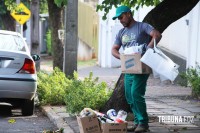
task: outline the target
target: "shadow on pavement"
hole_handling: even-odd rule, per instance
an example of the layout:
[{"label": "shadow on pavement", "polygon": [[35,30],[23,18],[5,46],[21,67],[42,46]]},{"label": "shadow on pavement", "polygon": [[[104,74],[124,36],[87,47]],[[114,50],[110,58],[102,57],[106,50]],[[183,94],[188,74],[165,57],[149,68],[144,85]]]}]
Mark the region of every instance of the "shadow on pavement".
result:
[{"label": "shadow on pavement", "polygon": [[0,104],[0,117],[7,117],[12,115],[12,106],[8,105],[4,105]]}]

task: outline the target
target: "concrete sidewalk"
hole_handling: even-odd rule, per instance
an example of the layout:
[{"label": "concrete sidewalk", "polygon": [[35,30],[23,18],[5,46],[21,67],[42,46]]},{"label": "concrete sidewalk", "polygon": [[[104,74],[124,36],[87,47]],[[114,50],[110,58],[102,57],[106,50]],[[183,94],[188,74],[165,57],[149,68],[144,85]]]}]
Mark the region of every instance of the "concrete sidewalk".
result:
[{"label": "concrete sidewalk", "polygon": [[[150,120],[149,124],[150,126],[150,132],[155,133],[166,133],[170,132],[191,133],[200,133],[200,102],[197,100],[193,100],[188,97],[191,93],[191,89],[168,83],[164,83],[159,80],[154,78],[151,75],[148,82],[146,94],[147,110]],[[65,106],[43,106],[42,109],[54,124],[59,128],[64,128],[64,133],[79,133],[78,124],[76,118],[66,113]],[[78,70],[79,77],[83,78],[88,76],[92,70],[94,77],[99,77],[100,81],[106,81],[109,85],[113,86],[115,84],[121,73],[119,68],[101,68],[97,66],[82,68]],[[168,121],[169,117],[174,119],[179,118],[178,120],[172,121]]]}]

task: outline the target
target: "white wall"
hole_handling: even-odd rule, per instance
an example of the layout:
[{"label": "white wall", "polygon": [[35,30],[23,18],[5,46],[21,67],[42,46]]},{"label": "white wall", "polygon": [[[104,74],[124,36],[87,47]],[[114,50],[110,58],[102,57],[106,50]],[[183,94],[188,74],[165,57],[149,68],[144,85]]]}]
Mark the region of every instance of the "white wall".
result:
[{"label": "white wall", "polygon": [[103,12],[99,12],[99,16],[100,20],[99,25],[99,43],[98,54],[99,52],[98,58],[98,62],[99,66],[104,67],[119,67],[120,65],[120,60],[117,59],[113,57],[111,53],[111,49],[113,45],[116,33],[123,27],[117,23],[119,22],[112,20],[112,18],[115,14],[115,9],[111,10],[107,16],[107,20],[102,20]]},{"label": "white wall", "polygon": [[200,34],[200,15],[199,17],[200,11],[200,1],[193,9],[189,14],[189,33],[188,50],[187,63],[187,67],[193,66],[195,67],[197,62],[200,66],[200,52],[199,54],[200,48],[200,38],[199,40]]},{"label": "white wall", "polygon": [[152,6],[148,7],[144,6],[143,8],[139,8],[138,10],[134,10],[134,15],[133,15],[135,20],[138,21],[143,21],[144,18],[148,13],[149,12],[155,7]]},{"label": "white wall", "polygon": [[160,40],[159,46],[165,47],[167,49],[181,57],[185,59],[186,59],[187,55],[187,51],[188,37],[189,25],[187,25],[188,16],[186,16],[182,18],[173,23],[163,32],[161,42]]}]

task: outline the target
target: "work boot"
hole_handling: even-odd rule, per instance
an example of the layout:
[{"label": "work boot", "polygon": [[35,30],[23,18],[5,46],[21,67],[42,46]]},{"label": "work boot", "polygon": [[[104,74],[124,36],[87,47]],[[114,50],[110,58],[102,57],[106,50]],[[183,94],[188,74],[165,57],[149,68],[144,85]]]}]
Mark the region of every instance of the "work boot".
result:
[{"label": "work boot", "polygon": [[128,126],[127,129],[128,132],[134,132],[138,125],[139,124],[133,124],[135,125]]},{"label": "work boot", "polygon": [[145,124],[139,124],[135,130],[135,133],[137,133],[148,132],[149,130],[149,126]]}]

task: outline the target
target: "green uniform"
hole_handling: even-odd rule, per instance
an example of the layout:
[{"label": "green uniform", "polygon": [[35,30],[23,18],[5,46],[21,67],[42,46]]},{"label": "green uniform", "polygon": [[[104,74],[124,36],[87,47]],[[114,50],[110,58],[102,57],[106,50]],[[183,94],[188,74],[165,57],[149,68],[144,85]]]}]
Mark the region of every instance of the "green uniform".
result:
[{"label": "green uniform", "polygon": [[[145,94],[147,82],[149,75],[150,74],[125,74],[125,96],[127,101],[131,108],[133,112],[135,117],[134,122],[136,124],[148,124],[148,118],[145,100],[144,96]],[[154,28],[150,25],[146,23],[139,22],[135,22],[131,27],[125,27],[120,30],[116,36],[115,43],[113,44],[118,45],[123,47],[123,49],[133,46],[144,45],[144,52],[146,49],[147,45],[150,41],[151,40],[150,33]]]},{"label": "green uniform", "polygon": [[132,111],[134,114],[134,123],[137,124],[148,124],[148,117],[146,109],[146,105],[144,96],[145,94],[147,82],[149,75],[150,74],[125,74],[125,96],[127,101],[130,106]]}]

